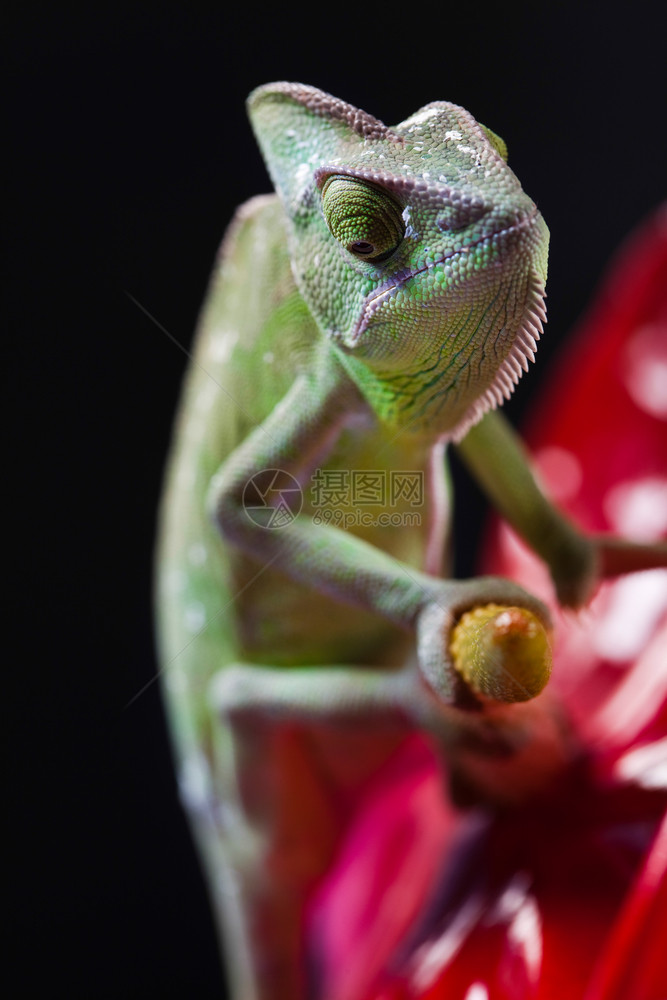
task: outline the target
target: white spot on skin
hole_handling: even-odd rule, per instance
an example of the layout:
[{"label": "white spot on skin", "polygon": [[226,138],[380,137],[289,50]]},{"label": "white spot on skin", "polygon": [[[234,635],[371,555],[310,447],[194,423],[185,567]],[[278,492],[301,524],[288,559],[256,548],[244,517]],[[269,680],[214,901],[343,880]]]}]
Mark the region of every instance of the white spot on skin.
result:
[{"label": "white spot on skin", "polygon": [[236,344],[239,339],[238,331],[229,330],[225,330],[216,333],[212,339],[209,351],[210,357],[213,361],[219,363],[227,361],[230,357]]},{"label": "white spot on skin", "polygon": [[166,676],[166,685],[173,694],[183,694],[187,689],[187,678],[181,669],[170,669]]},{"label": "white spot on skin", "polygon": [[188,808],[199,811],[209,806],[211,797],[210,784],[210,773],[208,764],[203,754],[192,754],[184,760],[178,778],[179,790],[183,802]]},{"label": "white spot on skin", "polygon": [[478,150],[474,149],[473,147],[462,145],[458,147],[461,152],[468,153],[474,162],[475,167],[481,166],[481,156]]},{"label": "white spot on skin", "polygon": [[193,467],[188,464],[182,463],[179,467],[177,473],[177,478],[178,488],[183,491],[187,491],[193,488],[195,483],[195,473]]},{"label": "white spot on skin", "polygon": [[444,136],[445,140],[460,141],[463,137],[461,132],[456,130],[448,130]]},{"label": "white spot on skin", "polygon": [[428,121],[433,118],[437,118],[440,113],[440,109],[436,108],[426,108],[413,115],[409,120],[411,124],[420,124]]},{"label": "white spot on skin", "polygon": [[405,238],[419,238],[418,232],[412,227],[411,222],[410,207],[407,205],[402,214],[402,218],[406,226],[405,234]]},{"label": "white spot on skin", "polygon": [[184,613],[184,623],[186,630],[193,634],[195,634],[201,630],[206,623],[206,615],[204,606],[201,602],[193,601],[186,606]]},{"label": "white spot on skin", "polygon": [[173,594],[180,594],[185,587],[187,580],[187,575],[181,569],[175,569],[170,571],[166,574],[165,581],[165,587],[167,591]]},{"label": "white spot on skin", "polygon": [[263,361],[268,364],[272,364],[275,360],[275,356],[273,352],[269,351],[264,353],[263,357]]},{"label": "white spot on skin", "polygon": [[637,481],[618,484],[605,495],[603,505],[604,511],[615,531],[631,540],[647,543],[660,540],[667,530],[667,478],[656,476]]},{"label": "white spot on skin", "polygon": [[311,167],[306,163],[302,163],[295,169],[295,181],[298,186],[303,186],[309,182],[311,174]]},{"label": "white spot on skin", "polygon": [[196,566],[201,566],[206,562],[207,556],[207,552],[206,548],[201,542],[190,544],[188,551],[188,559],[191,565]]},{"label": "white spot on skin", "polygon": [[200,413],[208,413],[212,406],[219,390],[218,385],[212,380],[208,380],[202,384],[202,386],[196,396],[194,403],[195,410]]}]

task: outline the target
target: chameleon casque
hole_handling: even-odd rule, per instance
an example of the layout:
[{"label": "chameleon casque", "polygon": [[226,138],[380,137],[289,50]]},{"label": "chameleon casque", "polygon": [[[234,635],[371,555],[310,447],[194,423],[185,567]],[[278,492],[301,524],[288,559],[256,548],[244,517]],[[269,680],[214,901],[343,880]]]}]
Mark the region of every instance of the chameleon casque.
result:
[{"label": "chameleon casque", "polygon": [[[548,234],[544,220],[508,166],[504,142],[457,105],[435,101],[393,128],[314,87],[279,82],[256,89],[248,100],[249,115],[277,194],[255,198],[240,208],[224,241],[203,313],[178,420],[162,506],[158,562],[159,638],[164,686],[183,796],[206,868],[234,996],[241,999],[318,997],[316,945],[305,931],[304,907],[336,850],[336,818],[321,787],[360,787],[410,730],[428,731],[450,780],[480,802],[506,801],[522,794],[520,755],[528,751],[549,770],[558,754],[557,725],[530,700],[549,677],[548,612],[539,601],[506,579],[448,580],[449,494],[444,450],[451,441],[495,505],[548,565],[560,603],[576,607],[588,599],[598,577],[655,560],[649,549],[584,537],[542,496],[513,431],[496,411],[531,360],[543,323]],[[380,482],[387,493],[361,513],[351,488]],[[338,487],[323,505],[321,483]],[[502,745],[503,773],[490,765]]]}]

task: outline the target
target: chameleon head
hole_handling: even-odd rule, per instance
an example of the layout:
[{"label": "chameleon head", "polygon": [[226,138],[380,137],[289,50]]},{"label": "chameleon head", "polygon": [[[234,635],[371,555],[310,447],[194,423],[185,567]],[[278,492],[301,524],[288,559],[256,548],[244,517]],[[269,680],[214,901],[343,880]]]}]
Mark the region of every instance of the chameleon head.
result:
[{"label": "chameleon head", "polygon": [[532,356],[543,325],[548,233],[540,214],[507,165],[505,143],[460,107],[443,102],[431,103],[394,128],[321,91],[297,84],[278,83],[257,89],[249,98],[249,114],[271,175],[284,206],[295,279],[317,322],[380,419],[390,424],[459,440],[474,422],[509,395]]}]

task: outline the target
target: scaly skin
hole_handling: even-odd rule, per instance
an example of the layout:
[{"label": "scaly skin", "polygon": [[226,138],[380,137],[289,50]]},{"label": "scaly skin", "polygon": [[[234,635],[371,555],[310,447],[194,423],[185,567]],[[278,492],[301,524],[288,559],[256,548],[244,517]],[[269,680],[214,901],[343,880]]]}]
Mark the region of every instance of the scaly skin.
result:
[{"label": "scaly skin", "polygon": [[[543,220],[503,158],[504,146],[460,107],[442,102],[428,105],[392,130],[357,109],[308,87],[280,83],[256,90],[249,100],[249,115],[288,218],[288,240],[297,284],[312,313],[345,368],[383,423],[458,439],[483,411],[499,402],[514,383],[542,325],[548,234]],[[397,212],[403,229],[389,258],[351,252],[330,234],[318,197],[332,177],[347,177],[382,191],[391,220]],[[369,208],[363,220],[372,231]],[[364,225],[358,225],[360,239],[364,238]]]},{"label": "scaly skin", "polygon": [[[512,432],[492,410],[507,396],[533,353],[542,323],[548,235],[544,221],[507,165],[503,141],[454,104],[431,103],[394,129],[321,91],[291,83],[258,88],[249,99],[250,118],[279,196],[255,199],[240,210],[226,238],[201,322],[175,435],[162,508],[158,560],[158,615],[163,678],[182,790],[209,877],[234,992],[237,1000],[292,1000],[316,994],[306,978],[302,932],[305,900],[327,869],[341,825],[334,789],[360,787],[411,728],[427,729],[466,780],[464,744],[478,747],[467,781],[485,796],[517,795],[516,789],[483,787],[483,753],[513,748],[512,706],[488,706],[488,690],[512,702],[511,635],[491,683],[486,681],[485,641],[473,643],[482,663],[455,670],[449,653],[453,627],[464,612],[481,605],[517,606],[510,627],[535,637],[522,608],[548,626],[548,613],[537,600],[506,579],[447,580],[448,494],[442,446],[453,440],[492,498],[550,565],[559,594],[574,605],[590,594],[597,552],[541,495]],[[383,512],[404,517],[350,525],[359,508],[347,492],[333,507],[347,531],[321,517],[311,476],[355,471],[423,473],[428,490],[420,507],[404,493]],[[277,469],[300,484],[305,505],[297,518],[274,530],[254,523],[243,506],[248,483],[258,472]],[[521,695],[539,691],[549,671],[521,659]],[[525,747],[531,717],[522,711],[519,740]],[[466,621],[459,628],[457,644],[466,650]]]}]

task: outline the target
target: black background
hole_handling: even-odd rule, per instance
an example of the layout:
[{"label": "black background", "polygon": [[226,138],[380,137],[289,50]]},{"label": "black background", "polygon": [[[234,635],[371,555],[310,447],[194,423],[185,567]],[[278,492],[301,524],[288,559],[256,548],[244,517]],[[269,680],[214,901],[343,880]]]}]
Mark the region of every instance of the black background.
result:
[{"label": "black background", "polygon": [[[206,897],[177,800],[157,684],[126,705],[155,675],[150,616],[151,551],[160,477],[185,357],[127,296],[128,291],[184,346],[188,345],[217,244],[235,205],[269,185],[244,116],[244,97],[255,85],[280,78],[312,82],[392,124],[434,98],[460,102],[508,141],[511,164],[551,226],[550,321],[537,366],[519,391],[511,412],[519,417],[548,370],[551,353],[584,307],[614,246],[665,194],[664,19],[662,4],[562,2],[448,5],[330,3],[308,6],[183,4],[9,5],[7,68],[10,108],[4,158],[13,172],[2,193],[9,220],[3,425],[8,444],[7,584],[5,766],[10,788],[6,827],[18,835],[11,853],[11,956],[19,961],[22,988],[47,985],[73,996],[220,996],[219,971]],[[469,571],[478,525],[461,516],[460,567]],[[460,506],[476,512],[474,497]]]}]

